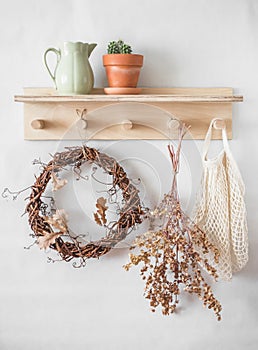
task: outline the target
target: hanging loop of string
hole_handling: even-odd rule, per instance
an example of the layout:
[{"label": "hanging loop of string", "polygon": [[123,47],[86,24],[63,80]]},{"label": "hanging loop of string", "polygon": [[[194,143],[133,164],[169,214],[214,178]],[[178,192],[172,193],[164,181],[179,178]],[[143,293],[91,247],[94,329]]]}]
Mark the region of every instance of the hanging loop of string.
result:
[{"label": "hanging loop of string", "polygon": [[86,145],[89,138],[89,136],[87,132],[88,127],[88,123],[86,115],[87,113],[87,109],[85,108],[83,109],[76,109],[76,113],[79,118],[80,118],[78,122],[77,120],[76,127],[81,141],[83,145]]}]

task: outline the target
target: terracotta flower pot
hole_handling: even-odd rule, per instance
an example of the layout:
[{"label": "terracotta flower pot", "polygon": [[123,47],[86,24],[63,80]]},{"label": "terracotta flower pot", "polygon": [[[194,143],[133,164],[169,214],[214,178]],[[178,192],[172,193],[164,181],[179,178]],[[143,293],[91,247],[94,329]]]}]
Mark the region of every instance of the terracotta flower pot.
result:
[{"label": "terracotta flower pot", "polygon": [[143,56],[138,54],[107,54],[103,56],[103,64],[105,68],[109,86],[112,88],[136,88],[138,81],[140,70],[143,64]]}]

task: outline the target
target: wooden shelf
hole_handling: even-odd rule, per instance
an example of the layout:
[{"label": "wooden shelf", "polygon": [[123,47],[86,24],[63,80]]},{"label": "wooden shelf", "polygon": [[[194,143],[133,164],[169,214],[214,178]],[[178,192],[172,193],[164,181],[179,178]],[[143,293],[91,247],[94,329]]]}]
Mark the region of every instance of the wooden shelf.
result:
[{"label": "wooden shelf", "polygon": [[[141,94],[137,95],[105,95],[103,89],[94,89],[92,94],[86,95],[58,95],[54,89],[47,89],[41,88],[35,89],[25,88],[25,95],[15,95],[15,101],[18,102],[72,102],[141,102],[145,103],[152,102],[182,102],[180,103],[193,102],[213,103],[242,102],[244,97],[240,95],[228,95],[228,89],[224,89],[222,88],[218,91],[218,89],[209,89],[209,94],[205,94],[206,89],[202,88],[195,88],[195,94],[183,94],[181,93],[193,92],[193,89],[151,89],[144,88]],[[212,95],[212,90],[214,90],[214,92],[220,92],[220,94]]]},{"label": "wooden shelf", "polygon": [[[243,96],[233,94],[232,88],[143,88],[140,95],[105,95],[103,89],[94,89],[91,95],[72,95],[68,96],[58,95],[54,88],[24,88],[24,94],[14,96],[15,102],[24,102],[24,133],[25,139],[36,140],[80,139],[81,137],[78,132],[78,111],[87,110],[85,118],[88,122],[81,125],[88,127],[85,133],[87,138],[104,140],[127,139],[164,139],[174,137],[172,132],[168,130],[168,124],[173,116],[191,126],[191,133],[188,138],[204,139],[210,121],[215,117],[223,118],[227,126],[228,136],[232,138],[232,102],[243,102]],[[220,132],[214,132],[214,139],[221,139]]]}]

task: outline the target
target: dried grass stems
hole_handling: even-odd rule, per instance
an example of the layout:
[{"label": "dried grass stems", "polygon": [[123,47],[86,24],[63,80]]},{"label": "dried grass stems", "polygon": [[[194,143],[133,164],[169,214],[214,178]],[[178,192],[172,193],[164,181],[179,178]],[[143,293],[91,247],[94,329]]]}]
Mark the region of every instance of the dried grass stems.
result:
[{"label": "dried grass stems", "polygon": [[[43,166],[43,170],[31,187],[32,190],[26,210],[29,216],[29,224],[37,239],[37,242],[41,249],[49,247],[57,251],[63,260],[68,261],[78,257],[80,262],[79,266],[83,266],[88,258],[98,258],[111,250],[114,246],[125,238],[133,227],[142,222],[142,215],[144,215],[144,211],[142,207],[137,188],[132,184],[123,168],[112,158],[105,154],[100,152],[94,148],[84,146],[80,147],[68,148],[68,150],[54,155],[52,160],[47,164]],[[67,181],[58,177],[58,173],[69,165],[77,175],[81,172],[80,167],[87,162],[94,164],[103,169],[104,172],[112,176],[113,181],[111,188],[107,191],[113,195],[121,190],[124,205],[120,208],[118,220],[108,223],[106,217],[106,200],[102,197],[97,200],[96,206],[98,210],[94,215],[95,221],[106,229],[106,236],[97,241],[82,244],[80,240],[81,235],[77,237],[71,234],[67,222],[67,214],[62,210],[54,210],[54,215],[46,215],[46,204],[42,199],[48,183],[52,178],[53,184],[53,190],[57,190],[65,185]]]},{"label": "dried grass stems", "polygon": [[141,270],[142,279],[146,281],[144,297],[150,300],[151,310],[154,312],[157,306],[161,305],[164,316],[174,313],[179,302],[179,296],[182,290],[195,295],[202,301],[204,305],[213,310],[219,321],[221,317],[222,306],[214,296],[210,286],[207,282],[203,274],[202,267],[216,280],[217,276],[216,269],[210,265],[207,258],[209,254],[214,255],[215,261],[218,261],[219,253],[216,247],[209,242],[205,233],[198,227],[191,220],[183,211],[180,204],[177,186],[177,175],[179,168],[179,160],[182,140],[187,130],[183,124],[179,129],[179,143],[176,153],[172,145],[168,146],[170,157],[172,162],[173,176],[171,191],[165,195],[162,201],[150,215],[151,222],[149,231],[138,237],[130,249],[138,248],[138,253],[130,254],[130,262],[123,267],[128,271],[133,265],[137,265],[143,263]]}]

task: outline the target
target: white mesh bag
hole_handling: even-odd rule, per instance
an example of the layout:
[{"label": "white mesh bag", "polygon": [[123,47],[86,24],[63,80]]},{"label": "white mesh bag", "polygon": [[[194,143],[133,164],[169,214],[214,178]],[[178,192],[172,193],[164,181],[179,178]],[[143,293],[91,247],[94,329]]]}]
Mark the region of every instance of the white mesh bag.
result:
[{"label": "white mesh bag", "polygon": [[232,273],[242,269],[248,261],[248,235],[244,197],[245,187],[236,163],[230,151],[227,138],[226,127],[222,128],[223,150],[214,158],[208,160],[207,156],[214,124],[217,119],[213,119],[210,125],[205,139],[202,157],[203,167],[203,171],[200,190],[194,211],[193,218],[196,224],[205,231],[209,239],[220,251],[220,260],[218,265],[214,264],[217,269],[219,277],[229,281],[232,277]]}]

